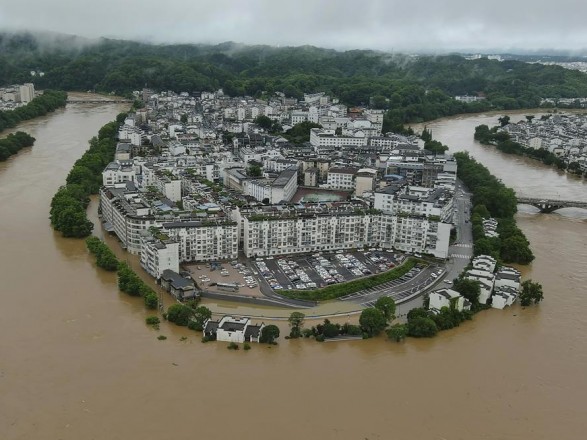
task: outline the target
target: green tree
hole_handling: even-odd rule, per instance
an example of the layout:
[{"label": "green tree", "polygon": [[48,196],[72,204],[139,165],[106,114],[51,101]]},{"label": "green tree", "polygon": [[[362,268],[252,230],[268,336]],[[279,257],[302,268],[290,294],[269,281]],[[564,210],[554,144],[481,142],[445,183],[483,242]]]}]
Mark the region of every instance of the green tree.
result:
[{"label": "green tree", "polygon": [[194,311],[189,307],[182,304],[173,304],[168,308],[167,313],[167,320],[174,323],[179,326],[187,326],[191,317],[194,316]]},{"label": "green tree", "polygon": [[433,337],[438,333],[438,329],[436,323],[431,318],[418,316],[408,321],[408,335],[414,337]]},{"label": "green tree", "polygon": [[475,307],[479,305],[479,298],[481,290],[479,281],[475,280],[471,280],[466,278],[460,278],[454,281],[453,289],[461,294],[464,298],[468,299],[471,303]]},{"label": "green tree", "polygon": [[399,342],[405,339],[408,334],[408,326],[405,324],[396,324],[392,326],[386,331],[386,332],[389,339],[396,340],[394,341]]},{"label": "green tree", "polygon": [[332,323],[328,320],[325,320],[324,324],[322,327],[322,335],[327,338],[333,338],[339,335],[340,333],[340,326]]},{"label": "green tree", "polygon": [[267,325],[261,330],[260,341],[260,342],[270,344],[274,344],[276,339],[279,337],[280,333],[279,329],[277,326],[273,325]]},{"label": "green tree", "polygon": [[374,308],[367,308],[362,311],[359,320],[361,327],[367,336],[371,337],[375,336],[381,332],[387,325],[387,321],[382,311],[378,309]]},{"label": "green tree", "polygon": [[532,304],[537,304],[541,302],[544,298],[542,285],[538,283],[531,280],[527,280],[522,283],[522,288],[520,294],[520,302],[522,306],[528,306]]},{"label": "green tree", "polygon": [[272,129],[273,123],[273,121],[268,117],[264,115],[260,115],[255,118],[253,122],[258,125],[262,128],[268,131]]},{"label": "green tree", "polygon": [[407,317],[408,321],[412,320],[418,317],[422,317],[427,318],[429,317],[429,311],[423,308],[413,308],[408,312]]},{"label": "green tree", "polygon": [[247,175],[251,177],[258,177],[262,176],[262,167],[258,166],[260,165],[253,164],[247,168]]},{"label": "green tree", "polygon": [[392,321],[395,317],[396,306],[395,302],[392,298],[385,296],[381,296],[375,301],[374,307],[382,312],[387,322],[388,323]]},{"label": "green tree", "polygon": [[152,291],[150,291],[144,295],[144,300],[145,306],[149,309],[157,309],[157,308],[159,304],[158,298],[156,293]]},{"label": "green tree", "polygon": [[188,122],[188,115],[184,113],[180,117],[180,122],[183,124],[187,124]]},{"label": "green tree", "polygon": [[193,311],[193,315],[192,320],[193,324],[190,328],[195,330],[202,331],[204,327],[206,321],[212,317],[212,313],[211,310],[204,306],[199,306]]},{"label": "green tree", "polygon": [[506,115],[502,116],[503,117],[498,118],[499,124],[500,122],[501,127],[503,127],[509,124],[510,120],[510,117]]},{"label": "green tree", "polygon": [[290,338],[297,338],[301,336],[301,332],[305,318],[305,314],[298,312],[292,312],[288,320],[289,324],[291,328],[290,333]]}]

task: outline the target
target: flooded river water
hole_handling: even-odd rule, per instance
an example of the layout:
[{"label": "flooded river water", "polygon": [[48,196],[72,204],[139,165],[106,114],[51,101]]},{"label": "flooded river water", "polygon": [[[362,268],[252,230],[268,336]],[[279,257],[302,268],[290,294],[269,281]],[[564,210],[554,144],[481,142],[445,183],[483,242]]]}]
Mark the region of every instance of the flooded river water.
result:
[{"label": "flooded river water", "polygon": [[[544,285],[546,300],[538,307],[524,310],[520,307],[484,312],[473,320],[432,340],[409,340],[399,345],[380,338],[367,341],[318,343],[306,340],[282,341],[275,347],[253,345],[252,351],[228,351],[223,343],[202,344],[196,333],[163,324],[159,332],[146,328],[143,303],[118,292],[114,275],[96,269],[82,241],[61,238],[49,227],[48,212],[50,199],[97,130],[125,107],[117,104],[69,104],[67,108],[19,126],[37,138],[35,146],[0,164],[0,434],[1,440],[58,439],[268,439],[523,439],[583,439],[587,398],[587,320],[586,281],[587,247],[585,211],[563,210],[563,214],[537,215],[530,208],[518,215],[519,224],[531,242],[537,260],[523,272]],[[582,180],[566,176],[528,160],[503,155],[472,141],[473,126],[498,118],[494,115],[473,115],[428,123],[435,137],[457,150],[467,149],[521,195],[565,196],[585,201],[587,188]],[[157,341],[159,333],[168,336],[167,341]]]}]

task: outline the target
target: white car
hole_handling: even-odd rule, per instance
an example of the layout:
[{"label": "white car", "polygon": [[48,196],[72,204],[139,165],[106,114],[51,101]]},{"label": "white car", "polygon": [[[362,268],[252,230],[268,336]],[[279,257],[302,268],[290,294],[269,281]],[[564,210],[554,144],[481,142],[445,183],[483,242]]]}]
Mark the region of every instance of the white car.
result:
[{"label": "white car", "polygon": [[446,280],[445,278],[444,283],[451,284],[452,284],[452,281],[448,280]]}]

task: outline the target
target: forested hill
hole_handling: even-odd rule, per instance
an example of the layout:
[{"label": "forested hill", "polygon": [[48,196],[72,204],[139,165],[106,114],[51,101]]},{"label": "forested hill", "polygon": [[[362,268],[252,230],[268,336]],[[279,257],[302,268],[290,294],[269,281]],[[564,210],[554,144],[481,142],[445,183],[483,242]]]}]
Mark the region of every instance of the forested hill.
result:
[{"label": "forested hill", "polygon": [[[278,48],[267,46],[246,46],[230,43],[215,45],[154,45],[125,41],[102,39],[93,42],[74,37],[64,36],[41,40],[30,34],[0,34],[0,83],[20,83],[31,80],[30,71],[43,71],[45,76],[33,78],[37,88],[51,88],[67,90],[96,90],[123,94],[146,87],[190,92],[223,88],[226,94],[259,96],[264,92],[282,91],[291,96],[301,97],[304,92],[326,91],[350,105],[373,103],[376,107],[393,109],[386,118],[396,123],[431,119],[451,114],[478,110],[527,108],[537,106],[541,97],[587,97],[587,75],[559,67],[513,61],[500,62],[486,59],[466,60],[459,56],[408,56],[361,50],[342,52],[308,46]],[[451,96],[485,94],[486,102],[467,105],[454,101]]]}]

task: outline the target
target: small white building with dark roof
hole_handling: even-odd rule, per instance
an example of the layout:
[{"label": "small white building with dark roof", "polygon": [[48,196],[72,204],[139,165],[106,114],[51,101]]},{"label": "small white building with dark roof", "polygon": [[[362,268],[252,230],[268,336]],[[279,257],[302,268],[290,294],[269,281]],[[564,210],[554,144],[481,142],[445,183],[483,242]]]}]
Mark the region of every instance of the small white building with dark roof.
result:
[{"label": "small white building with dark roof", "polygon": [[219,321],[207,320],[203,330],[204,336],[214,337],[219,341],[239,343],[250,342],[259,342],[261,331],[265,325],[262,323],[259,325],[252,324],[250,318],[246,317],[223,316]]},{"label": "small white building with dark roof", "polygon": [[518,289],[508,286],[496,287],[492,296],[492,308],[502,309],[513,304],[516,300],[518,296]]},{"label": "small white building with dark roof", "polygon": [[456,310],[462,311],[465,310],[470,310],[471,305],[470,302],[456,291],[451,289],[444,288],[442,289],[436,290],[430,293],[429,298],[429,309],[433,312],[437,313],[444,307],[451,308],[451,303],[454,302]]}]

